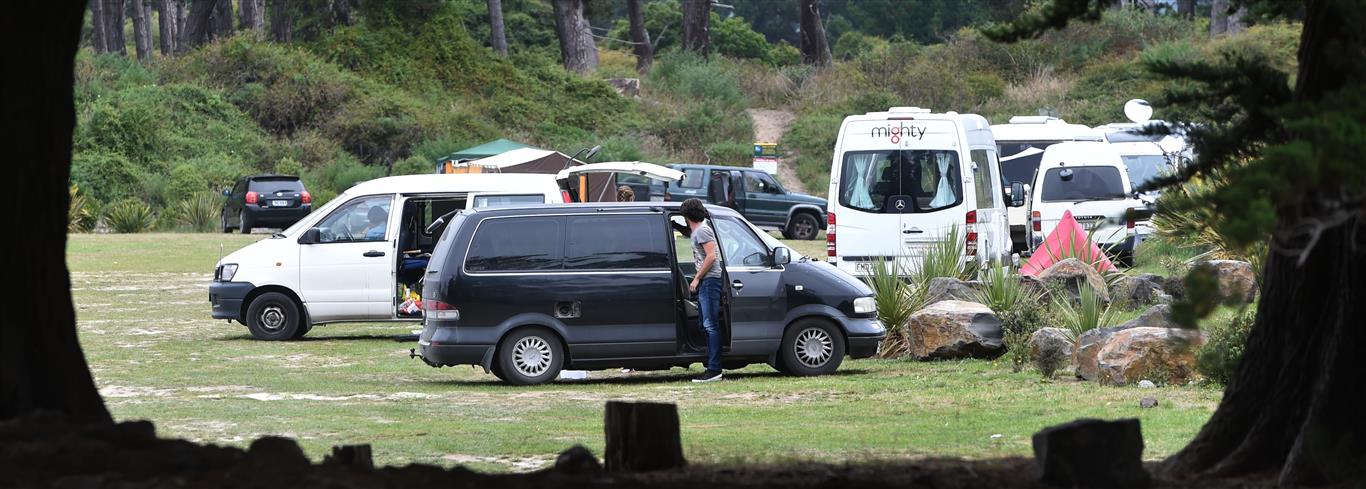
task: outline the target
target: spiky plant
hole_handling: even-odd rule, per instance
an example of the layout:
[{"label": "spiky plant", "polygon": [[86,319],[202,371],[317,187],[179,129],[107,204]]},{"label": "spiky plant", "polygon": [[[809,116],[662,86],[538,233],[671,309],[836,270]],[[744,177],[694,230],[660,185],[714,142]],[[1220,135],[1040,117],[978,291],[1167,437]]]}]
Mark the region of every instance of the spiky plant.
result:
[{"label": "spiky plant", "polygon": [[940,238],[935,240],[926,249],[913,276],[916,282],[923,284],[934,278],[945,277],[966,280],[970,279],[975,273],[975,263],[963,260],[963,237],[962,230],[955,224],[949,228]]},{"label": "spiky plant", "polygon": [[129,198],[111,205],[108,210],[107,217],[108,223],[113,230],[118,233],[140,233],[149,230],[155,221],[156,217],[148,204],[137,199]]},{"label": "spiky plant", "polygon": [[222,206],[222,196],[214,192],[199,192],[194,194],[189,198],[177,203],[177,219],[180,224],[196,232],[212,232],[219,223],[219,213]]},{"label": "spiky plant", "polygon": [[1115,309],[1105,302],[1100,293],[1083,281],[1079,286],[1079,299],[1075,304],[1063,294],[1058,294],[1053,301],[1055,312],[1065,328],[1072,333],[1074,341],[1086,332],[1094,329],[1107,327],[1113,325],[1116,314]]},{"label": "spiky plant", "polygon": [[68,233],[79,233],[88,231],[90,228],[90,223],[92,215],[89,209],[87,201],[84,195],[80,193],[77,185],[74,184],[69,187],[69,193],[70,201],[68,211]]},{"label": "spiky plant", "polygon": [[873,290],[879,319],[888,330],[881,351],[881,356],[894,358],[903,356],[910,351],[911,339],[905,325],[909,316],[923,307],[925,299],[925,288],[907,280],[910,276],[895,259],[885,259],[872,262],[869,276],[864,278],[865,283]]}]

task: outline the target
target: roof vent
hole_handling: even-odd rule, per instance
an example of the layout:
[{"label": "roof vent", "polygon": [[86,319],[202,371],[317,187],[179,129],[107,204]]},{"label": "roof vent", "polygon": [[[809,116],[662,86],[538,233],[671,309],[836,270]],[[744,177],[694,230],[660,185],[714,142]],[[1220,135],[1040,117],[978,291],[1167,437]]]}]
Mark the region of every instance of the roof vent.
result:
[{"label": "roof vent", "polygon": [[1061,119],[1049,116],[1015,116],[1010,118],[1009,123],[1014,124],[1042,124],[1054,121],[1061,122]]},{"label": "roof vent", "polygon": [[912,107],[892,107],[888,109],[888,112],[899,113],[922,113],[927,114],[932,112],[931,109],[926,108]]}]

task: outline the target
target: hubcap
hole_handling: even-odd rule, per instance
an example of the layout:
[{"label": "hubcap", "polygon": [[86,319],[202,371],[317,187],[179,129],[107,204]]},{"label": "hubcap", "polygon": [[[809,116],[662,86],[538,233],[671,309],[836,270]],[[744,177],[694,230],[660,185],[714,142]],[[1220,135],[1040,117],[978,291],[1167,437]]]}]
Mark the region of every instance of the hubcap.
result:
[{"label": "hubcap", "polygon": [[801,220],[796,223],[796,227],[797,235],[802,237],[811,236],[813,235],[813,227],[810,223],[805,220]]},{"label": "hubcap", "polygon": [[284,324],[286,316],[282,308],[274,304],[263,309],[259,316],[260,324],[266,329],[270,331],[276,331],[282,328]]},{"label": "hubcap", "polygon": [[529,377],[535,377],[541,375],[547,371],[552,361],[552,352],[549,344],[545,339],[535,336],[520,339],[513,347],[513,362],[519,373]]},{"label": "hubcap", "polygon": [[833,355],[833,341],[827,332],[820,328],[808,328],[799,333],[794,344],[794,351],[798,360],[807,367],[820,367],[830,360]]}]

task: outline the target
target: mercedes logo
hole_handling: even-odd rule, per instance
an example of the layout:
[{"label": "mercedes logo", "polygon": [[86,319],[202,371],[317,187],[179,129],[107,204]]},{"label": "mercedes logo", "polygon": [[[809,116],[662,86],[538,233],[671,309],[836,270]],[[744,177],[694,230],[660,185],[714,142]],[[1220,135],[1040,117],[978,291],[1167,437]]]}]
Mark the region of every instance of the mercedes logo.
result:
[{"label": "mercedes logo", "polygon": [[895,206],[897,210],[904,210],[905,206],[905,201],[903,200],[897,200]]}]

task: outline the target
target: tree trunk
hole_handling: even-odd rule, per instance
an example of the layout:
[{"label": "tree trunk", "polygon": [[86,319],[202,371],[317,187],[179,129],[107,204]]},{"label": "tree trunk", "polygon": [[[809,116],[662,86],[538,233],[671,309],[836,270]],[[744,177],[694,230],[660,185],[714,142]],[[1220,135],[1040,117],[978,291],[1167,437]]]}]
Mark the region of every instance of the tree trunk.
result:
[{"label": "tree trunk", "polygon": [[163,56],[171,56],[175,54],[177,42],[180,36],[180,11],[184,8],[180,0],[160,0],[158,19],[160,35],[160,48]]},{"label": "tree trunk", "polygon": [[709,55],[710,46],[709,39],[710,0],[683,0],[682,6],[683,12],[683,45],[684,49],[697,52],[705,56]]},{"label": "tree trunk", "polygon": [[250,30],[258,33],[264,31],[264,7],[263,0],[239,0],[238,12],[239,16],[239,29],[246,30]]},{"label": "tree trunk", "polygon": [[214,4],[214,8],[210,16],[211,34],[211,39],[218,39],[231,36],[233,29],[233,9],[231,0],[213,0]]},{"label": "tree trunk", "polygon": [[190,4],[189,12],[182,30],[181,37],[177,42],[177,52],[182,54],[205,43],[209,36],[210,25],[209,20],[217,2],[226,0],[199,0]]},{"label": "tree trunk", "polygon": [[271,0],[271,14],[270,23],[271,39],[277,42],[290,42],[293,37],[293,14],[290,10],[287,0]]},{"label": "tree trunk", "polygon": [[351,7],[350,0],[333,0],[331,7],[331,21],[327,27],[333,27],[339,25],[349,25],[351,22]]},{"label": "tree trunk", "polygon": [[104,28],[107,52],[113,53],[123,56],[127,56],[126,43],[124,32],[125,6],[123,0],[103,0]]},{"label": "tree trunk", "polygon": [[831,62],[832,56],[820,15],[817,0],[800,0],[800,40],[803,63],[819,66],[828,66]]},{"label": "tree trunk", "polygon": [[686,465],[682,450],[679,419],[676,405],[670,403],[609,401],[605,405],[604,427],[606,440],[604,453],[605,467],[608,472],[639,472],[682,468]]},{"label": "tree trunk", "polygon": [[567,70],[583,75],[590,73],[597,67],[599,61],[597,49],[592,36],[589,24],[583,14],[583,0],[553,0],[556,32],[559,37],[563,64]]},{"label": "tree trunk", "polygon": [[503,14],[501,0],[487,0],[488,13],[491,32],[491,44],[494,51],[498,56],[507,57],[508,53],[507,43],[504,28]]},{"label": "tree trunk", "polygon": [[14,185],[5,194],[8,209],[27,209],[23,242],[7,245],[6,270],[24,279],[21,287],[14,287],[0,298],[6,318],[0,322],[0,422],[39,411],[51,411],[107,422],[112,420],[97,390],[79,345],[66,258],[68,192],[73,132],[76,119],[73,97],[73,61],[79,45],[86,3],[78,0],[59,2],[13,2],[6,6],[6,15],[0,17],[0,32],[4,45],[24,47],[6,51],[1,72],[5,89],[0,91],[0,119],[6,124],[5,145],[10,171],[23,176],[22,185]]},{"label": "tree trunk", "polygon": [[90,22],[92,29],[92,34],[91,41],[94,52],[98,54],[108,53],[108,45],[104,27],[103,0],[90,0],[88,6],[91,13],[90,18]]},{"label": "tree trunk", "polygon": [[1246,30],[1247,25],[1244,19],[1247,13],[1247,7],[1241,4],[1238,8],[1228,14],[1226,21],[1226,33],[1231,36],[1238,34]]},{"label": "tree trunk", "polygon": [[1194,18],[1196,4],[1196,0],[1177,0],[1177,5],[1176,7],[1178,15],[1184,18]]},{"label": "tree trunk", "polygon": [[637,58],[636,71],[642,75],[648,72],[653,62],[653,46],[651,42],[649,33],[646,28],[643,13],[643,8],[641,0],[627,0],[627,4],[630,34],[633,45],[633,51]]},{"label": "tree trunk", "polygon": [[[1280,486],[1318,485],[1366,480],[1366,419],[1360,412],[1362,386],[1366,385],[1366,363],[1356,358],[1366,345],[1366,329],[1361,326],[1366,312],[1366,252],[1366,214],[1356,211],[1348,221],[1324,230],[1300,265],[1300,257],[1273,250],[1267,258],[1258,313],[1235,378],[1228,384],[1218,409],[1189,445],[1166,461],[1163,470],[1174,476],[1232,475],[1279,470]],[[1345,19],[1355,19],[1346,3],[1332,0],[1308,0],[1298,55],[1299,66],[1294,92],[1295,102],[1316,102],[1329,93],[1360,86],[1366,44],[1356,32],[1361,28]],[[1289,238],[1299,218],[1283,209],[1280,216],[1282,234]],[[1336,189],[1323,189],[1323,195],[1349,195]]]},{"label": "tree trunk", "polygon": [[135,43],[136,54],[139,60],[146,61],[150,61],[152,57],[152,41],[150,21],[150,10],[146,4],[146,0],[132,0],[132,6]]},{"label": "tree trunk", "polygon": [[1212,0],[1211,5],[1210,36],[1213,37],[1225,34],[1228,30],[1229,0]]}]

